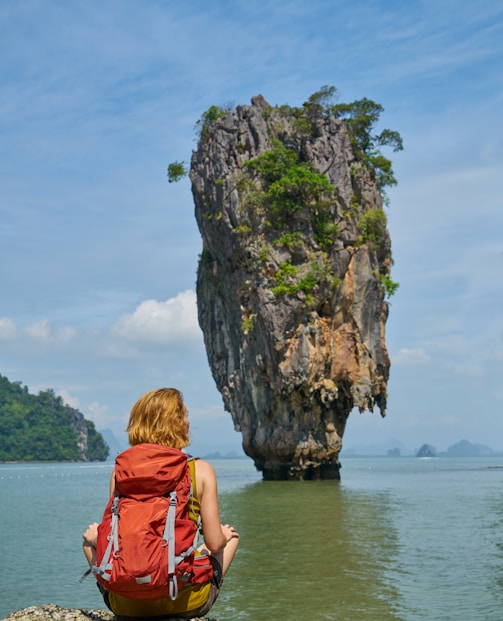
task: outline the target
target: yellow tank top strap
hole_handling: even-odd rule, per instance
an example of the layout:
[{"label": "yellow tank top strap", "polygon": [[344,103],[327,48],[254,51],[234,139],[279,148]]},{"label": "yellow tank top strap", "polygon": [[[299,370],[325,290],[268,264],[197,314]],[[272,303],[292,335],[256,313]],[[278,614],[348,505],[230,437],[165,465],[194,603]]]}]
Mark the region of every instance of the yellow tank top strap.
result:
[{"label": "yellow tank top strap", "polygon": [[199,500],[197,496],[197,490],[196,471],[195,464],[198,458],[189,457],[188,462],[191,480],[192,492],[188,508],[189,518],[195,523],[198,528],[200,527],[200,504]]}]

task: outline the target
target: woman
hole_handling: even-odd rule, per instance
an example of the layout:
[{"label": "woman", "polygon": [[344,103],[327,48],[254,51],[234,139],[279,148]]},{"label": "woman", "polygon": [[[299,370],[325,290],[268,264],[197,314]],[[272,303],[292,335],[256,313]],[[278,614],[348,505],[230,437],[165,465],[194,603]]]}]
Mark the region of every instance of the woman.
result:
[{"label": "woman", "polygon": [[[222,580],[228,569],[237,550],[239,534],[228,524],[222,525],[220,521],[216,475],[212,465],[202,460],[189,460],[193,489],[191,520],[197,521],[200,514],[204,543],[198,550],[198,554],[208,554],[213,567],[213,579],[209,584],[185,587],[174,602],[168,597],[155,600],[134,599],[106,591],[100,586],[106,605],[119,617],[168,617],[191,618],[203,616],[208,612],[218,596]],[[172,387],[152,391],[142,396],[132,408],[127,429],[129,441],[132,447],[139,444],[155,444],[182,450],[189,445],[189,422],[187,410],[180,392]],[[83,536],[83,550],[90,567],[96,566],[96,543],[98,531],[98,523],[90,524]],[[110,495],[114,496],[115,484],[115,469],[110,486]]]}]

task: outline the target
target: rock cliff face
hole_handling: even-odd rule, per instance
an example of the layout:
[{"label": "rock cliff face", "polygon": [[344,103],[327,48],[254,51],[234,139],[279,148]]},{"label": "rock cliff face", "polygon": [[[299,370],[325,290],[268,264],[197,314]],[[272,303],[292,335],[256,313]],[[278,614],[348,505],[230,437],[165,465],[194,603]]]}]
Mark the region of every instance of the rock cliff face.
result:
[{"label": "rock cliff face", "polygon": [[242,432],[243,447],[266,479],[339,478],[339,454],[346,422],[353,408],[372,411],[376,404],[384,417],[389,364],[385,341],[385,324],[388,312],[383,283],[390,273],[391,249],[380,192],[371,169],[356,157],[345,122],[315,109],[301,116],[294,109],[272,107],[259,95],[248,106],[240,106],[203,127],[197,149],[193,154],[190,173],[196,216],[203,242],[197,280],[198,315],[213,376],[237,430]]}]

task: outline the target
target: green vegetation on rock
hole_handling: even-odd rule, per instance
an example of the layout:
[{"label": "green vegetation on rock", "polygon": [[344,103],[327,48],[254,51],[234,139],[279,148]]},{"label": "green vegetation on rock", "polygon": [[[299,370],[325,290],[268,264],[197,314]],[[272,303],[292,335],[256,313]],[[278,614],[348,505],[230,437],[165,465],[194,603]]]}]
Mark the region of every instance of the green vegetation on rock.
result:
[{"label": "green vegetation on rock", "polygon": [[[228,180],[240,196],[240,218],[233,229],[235,234],[253,241],[258,262],[265,267],[273,248],[290,252],[291,258],[282,256],[274,275],[267,271],[271,291],[276,296],[304,294],[306,303],[310,303],[313,289],[322,282],[332,287],[340,284],[340,274],[333,270],[326,259],[313,263],[308,253],[330,253],[347,222],[356,229],[355,246],[366,245],[377,253],[381,264],[379,276],[380,284],[388,298],[396,292],[399,285],[391,280],[389,270],[393,262],[387,239],[387,218],[383,207],[368,205],[362,189],[370,177],[386,205],[388,201],[385,189],[397,183],[390,160],[382,154],[382,148],[389,147],[395,152],[403,149],[402,138],[398,132],[386,129],[376,133],[375,128],[384,109],[380,104],[366,98],[347,103],[336,103],[338,90],[333,86],[323,86],[299,107],[284,105],[274,108],[266,103],[261,112],[267,128],[268,149],[250,159],[242,158],[248,149],[239,141],[236,148],[240,156],[239,170]],[[335,121],[340,123],[349,140],[353,157],[350,170],[354,193],[350,203],[342,201],[338,188],[331,183],[325,171],[319,170],[309,159],[305,147],[320,135],[321,127]],[[213,106],[202,114],[195,127],[201,144],[208,145],[212,134],[219,121],[232,113],[232,106]],[[168,181],[177,181],[187,174],[184,162],[174,162],[168,166]],[[204,213],[203,217],[217,223],[223,215],[214,209]],[[213,180],[215,185],[226,186],[223,178]]]},{"label": "green vegetation on rock", "polygon": [[195,125],[196,132],[199,138],[207,138],[211,127],[216,121],[227,114],[232,108],[231,104],[224,107],[213,105],[205,111]]},{"label": "green vegetation on rock", "polygon": [[244,164],[246,167],[254,171],[264,184],[263,189],[254,195],[254,200],[267,209],[272,227],[279,230],[293,217],[307,207],[315,218],[318,225],[315,235],[319,234],[320,241],[325,237],[328,218],[328,207],[335,193],[335,189],[329,182],[326,176],[322,174],[309,162],[301,161],[298,154],[294,150],[287,148],[279,139],[273,139],[271,149]]},{"label": "green vegetation on rock", "polygon": [[177,182],[188,174],[185,165],[185,161],[179,162],[175,161],[168,165],[167,174],[169,183]]},{"label": "green vegetation on rock", "polygon": [[344,121],[348,129],[355,154],[370,168],[374,171],[381,193],[385,187],[396,185],[397,182],[392,169],[392,162],[381,153],[380,148],[386,146],[391,147],[395,153],[403,149],[402,138],[398,132],[386,129],[378,134],[373,134],[373,129],[384,109],[381,105],[366,98],[347,104],[339,104],[329,107],[330,112]]},{"label": "green vegetation on rock", "polygon": [[[42,391],[35,395],[29,393],[27,387],[18,382],[10,382],[7,378],[0,375],[0,461],[104,461],[108,456],[109,450],[102,436],[96,431],[94,423],[85,419],[79,411],[64,404],[63,400],[51,390]],[[87,437],[87,449],[84,448]]]}]

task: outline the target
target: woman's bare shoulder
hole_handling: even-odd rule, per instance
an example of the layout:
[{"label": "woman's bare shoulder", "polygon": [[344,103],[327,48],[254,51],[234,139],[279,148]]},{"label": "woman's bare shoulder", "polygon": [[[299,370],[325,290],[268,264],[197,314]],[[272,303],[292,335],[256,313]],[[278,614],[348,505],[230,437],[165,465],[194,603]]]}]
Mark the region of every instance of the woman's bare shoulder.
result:
[{"label": "woman's bare shoulder", "polygon": [[196,474],[203,477],[207,476],[210,477],[215,477],[215,471],[213,467],[210,463],[205,461],[202,459],[196,459],[195,462]]},{"label": "woman's bare shoulder", "polygon": [[195,461],[196,473],[196,480],[197,494],[200,500],[202,500],[203,496],[208,497],[208,494],[216,493],[217,485],[216,473],[212,465],[201,459]]}]

